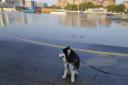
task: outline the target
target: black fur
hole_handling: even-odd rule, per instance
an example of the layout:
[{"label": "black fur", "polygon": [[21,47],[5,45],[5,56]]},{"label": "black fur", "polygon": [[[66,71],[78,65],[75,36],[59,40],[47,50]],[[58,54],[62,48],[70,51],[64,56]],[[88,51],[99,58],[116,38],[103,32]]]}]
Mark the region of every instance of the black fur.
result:
[{"label": "black fur", "polygon": [[[71,63],[74,64],[75,68],[73,69],[79,69],[80,64],[80,60],[79,57],[75,51],[73,50],[68,46],[68,47],[63,49],[63,53],[65,54],[67,63]],[[70,49],[71,49],[71,52],[69,56],[67,50]]]}]

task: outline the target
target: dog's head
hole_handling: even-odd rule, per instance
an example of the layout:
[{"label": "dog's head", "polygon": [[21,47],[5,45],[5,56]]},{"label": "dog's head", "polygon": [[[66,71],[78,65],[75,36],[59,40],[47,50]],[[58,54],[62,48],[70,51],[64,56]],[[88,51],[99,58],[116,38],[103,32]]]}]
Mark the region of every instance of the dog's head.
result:
[{"label": "dog's head", "polygon": [[63,54],[64,52],[65,56],[69,56],[71,52],[71,48],[69,46],[63,49]]},{"label": "dog's head", "polygon": [[69,46],[63,49],[63,53],[59,53],[59,58],[63,59],[64,63],[65,62],[67,61],[69,56],[71,52],[71,48]]}]

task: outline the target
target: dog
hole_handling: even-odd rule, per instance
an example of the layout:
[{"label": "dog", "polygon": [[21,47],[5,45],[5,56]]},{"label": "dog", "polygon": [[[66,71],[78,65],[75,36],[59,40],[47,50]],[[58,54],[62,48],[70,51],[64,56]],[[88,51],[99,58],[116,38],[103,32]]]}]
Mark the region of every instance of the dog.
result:
[{"label": "dog", "polygon": [[74,50],[72,50],[69,46],[65,48],[64,48],[62,53],[59,53],[59,59],[60,57],[63,61],[64,65],[64,75],[61,77],[64,79],[67,77],[68,73],[71,74],[71,82],[75,82],[75,75],[77,74],[78,76],[78,71],[80,64],[80,58],[79,57]]}]

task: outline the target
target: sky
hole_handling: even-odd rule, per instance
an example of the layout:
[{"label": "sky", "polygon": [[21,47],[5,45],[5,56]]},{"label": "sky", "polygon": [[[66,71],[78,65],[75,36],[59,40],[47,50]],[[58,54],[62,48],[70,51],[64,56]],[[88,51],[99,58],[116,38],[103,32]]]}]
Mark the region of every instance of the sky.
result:
[{"label": "sky", "polygon": [[48,3],[50,5],[57,4],[55,3],[59,0],[32,0],[35,1],[40,1]]},{"label": "sky", "polygon": [[[37,1],[42,1],[48,3],[49,5],[56,4],[57,0],[34,0]],[[116,0],[117,3],[121,3],[126,0]]]}]

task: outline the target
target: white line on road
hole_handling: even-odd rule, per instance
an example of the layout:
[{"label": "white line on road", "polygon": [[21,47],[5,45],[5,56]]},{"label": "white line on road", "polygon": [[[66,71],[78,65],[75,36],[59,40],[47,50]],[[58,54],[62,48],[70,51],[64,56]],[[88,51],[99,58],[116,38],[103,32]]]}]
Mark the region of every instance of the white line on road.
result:
[{"label": "white line on road", "polygon": [[[61,49],[65,48],[65,46],[52,44],[41,42],[32,40],[19,37],[11,35],[1,34],[0,35],[5,36],[7,37],[16,39],[22,41],[29,43],[36,44],[36,45],[45,46],[57,48],[61,48]],[[72,48],[73,50],[85,53],[98,54],[106,55],[119,56],[127,56],[128,58],[128,53],[123,53],[109,52],[97,51],[93,50],[89,50],[77,48]]]}]

